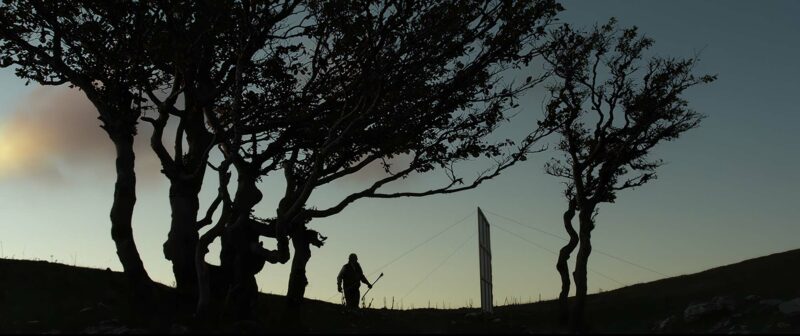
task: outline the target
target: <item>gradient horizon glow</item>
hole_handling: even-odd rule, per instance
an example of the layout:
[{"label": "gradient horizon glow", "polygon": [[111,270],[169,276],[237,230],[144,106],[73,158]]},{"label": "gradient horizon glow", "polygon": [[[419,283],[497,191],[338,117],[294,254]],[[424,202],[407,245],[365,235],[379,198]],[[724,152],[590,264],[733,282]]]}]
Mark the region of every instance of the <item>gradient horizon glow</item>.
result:
[{"label": "gradient horizon glow", "polygon": [[[655,39],[652,55],[683,57],[701,56],[696,73],[720,75],[716,82],[691,88],[686,96],[692,108],[708,116],[699,126],[675,141],[657,146],[653,153],[668,163],[658,170],[659,178],[640,188],[620,193],[615,204],[601,204],[589,267],[589,287],[589,293],[694,272],[768,254],[800,248],[800,228],[797,211],[800,198],[800,142],[796,134],[800,116],[797,100],[800,89],[799,1],[568,1],[560,21],[587,28],[615,16],[621,28],[636,24],[642,33]],[[484,210],[492,227],[492,251],[495,304],[503,304],[508,297],[523,301],[555,298],[560,287],[554,254],[564,242],[545,233],[520,226],[509,219],[564,237],[561,216],[565,207],[560,180],[544,174],[543,164],[556,153],[546,152],[534,156],[474,190],[449,195],[389,200],[363,199],[333,217],[312,221],[310,226],[329,238],[323,249],[312,248],[306,297],[339,303],[335,277],[350,253],[355,253],[371,281],[382,271],[386,274],[370,292],[374,307],[383,307],[383,297],[407,307],[442,306],[443,302],[452,307],[479,306],[479,292],[476,206]],[[27,86],[8,69],[1,69],[0,82],[0,258],[52,260],[73,265],[121,270],[110,235],[109,213],[114,182],[113,147],[98,125],[96,113],[82,97],[62,88]],[[164,284],[173,284],[171,265],[163,256],[162,246],[169,228],[168,185],[146,140],[152,130],[148,124],[140,124],[137,148],[137,201],[132,223],[137,245],[150,277]],[[285,294],[290,264],[266,266],[257,276],[261,292]],[[365,184],[358,178],[349,178],[317,192],[309,203],[326,206]],[[521,101],[525,114],[504,130],[519,135],[541,114],[541,94],[532,94]],[[267,217],[273,214],[279,196],[270,192],[277,180],[267,178],[262,184],[265,198],[255,209],[258,216]],[[208,174],[201,196],[201,212],[212,201],[217,179]],[[456,222],[451,229],[383,269],[379,268]],[[435,175],[407,179],[402,188],[423,187],[436,179]],[[649,271],[602,254],[611,254],[655,271]],[[206,259],[218,264],[218,245]]]}]

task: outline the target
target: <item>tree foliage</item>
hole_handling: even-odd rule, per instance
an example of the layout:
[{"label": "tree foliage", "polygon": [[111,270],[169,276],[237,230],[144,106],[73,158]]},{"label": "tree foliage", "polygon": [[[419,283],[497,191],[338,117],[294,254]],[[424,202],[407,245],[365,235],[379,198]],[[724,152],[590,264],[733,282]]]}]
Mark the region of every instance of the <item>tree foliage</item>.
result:
[{"label": "tree foliage", "polygon": [[563,178],[581,193],[581,197],[596,203],[615,201],[616,191],[641,186],[656,177],[655,169],[663,164],[663,160],[651,158],[651,151],[659,142],[675,140],[683,133],[698,126],[703,116],[688,107],[688,103],[682,96],[685,90],[698,84],[714,81],[714,75],[697,77],[691,73],[697,59],[652,58],[642,67],[640,60],[645,52],[653,43],[652,39],[639,35],[635,27],[616,32],[614,20],[588,34],[578,33],[565,25],[554,33],[546,58],[552,66],[553,71],[562,81],[550,87],[551,99],[547,107],[550,122],[557,126],[557,131],[562,137],[557,149],[564,153],[563,159],[554,159],[545,166],[548,174]]},{"label": "tree foliage", "polygon": [[[243,288],[252,288],[252,275],[264,265],[255,261],[268,257],[271,263],[288,261],[287,234],[299,240],[311,219],[334,215],[361,198],[415,197],[469,190],[492,178],[536,150],[533,145],[548,132],[539,128],[520,140],[492,140],[491,135],[508,120],[507,111],[517,106],[518,97],[543,79],[539,75],[517,83],[503,77],[513,70],[523,68],[540,54],[545,28],[562,8],[553,1],[510,2],[486,1],[443,2],[431,1],[396,1],[304,2],[285,26],[249,58],[242,58],[230,92],[215,109],[206,111],[206,116],[221,145],[224,156],[238,172],[237,190],[232,203],[233,213],[224,224],[222,263],[234,269],[250,269],[250,275],[238,276]],[[328,208],[317,209],[306,205],[314,190],[344,177],[358,173],[372,164],[380,164],[387,174],[370,182],[366,188],[343,197]],[[276,206],[276,215],[264,225],[252,219],[251,210],[263,197],[255,183],[264,176],[281,170],[286,180],[282,198]],[[444,184],[406,192],[388,192],[385,187],[410,175],[443,170],[448,178]],[[456,165],[483,157],[494,165],[472,177],[462,177]],[[257,242],[257,235],[275,236],[279,241],[277,251],[264,250]],[[391,165],[392,158],[407,156],[411,163],[398,167]]]},{"label": "tree foliage", "polygon": [[[311,218],[334,215],[360,197],[387,198],[455,192],[472,188],[522,159],[544,132],[538,129],[520,142],[488,140],[491,133],[507,120],[506,111],[517,106],[517,96],[541,81],[540,76],[517,83],[502,78],[508,71],[526,66],[540,53],[540,38],[560,7],[552,1],[510,2],[484,1],[445,3],[430,1],[398,2],[384,1],[324,2],[310,1],[303,19],[309,24],[297,29],[297,37],[271,47],[256,69],[263,69],[243,82],[241,92],[233,94],[230,103],[209,118],[218,125],[216,134],[225,134],[227,153],[259,175],[284,168],[287,187],[278,216],[291,223],[300,212]],[[358,171],[373,163],[380,163],[388,174],[361,191],[347,196],[330,208],[302,210],[312,191],[321,186]],[[417,173],[426,173],[436,169],[444,170],[450,179],[447,184],[424,191],[393,193],[381,192],[382,186]],[[480,157],[494,160],[495,167],[482,172],[475,178],[465,180],[454,169],[455,164]],[[408,167],[392,167],[389,160],[400,155],[410,156]]]},{"label": "tree foliage", "polygon": [[[578,297],[575,309],[575,323],[581,323],[586,290],[586,266],[591,249],[590,240],[598,203],[614,203],[618,191],[639,187],[656,178],[656,169],[664,163],[661,159],[653,158],[652,152],[657,144],[676,139],[685,132],[698,126],[703,116],[688,107],[688,102],[683,97],[686,90],[696,85],[713,81],[715,76],[697,76],[692,74],[698,58],[684,59],[655,57],[647,59],[645,53],[653,44],[653,40],[640,34],[635,27],[620,30],[616,28],[616,22],[613,18],[609,23],[584,33],[565,24],[553,31],[543,57],[559,81],[549,87],[550,95],[545,124],[561,136],[556,148],[564,155],[548,162],[545,167],[546,173],[563,179],[566,186],[565,193],[570,205],[565,217],[565,226],[569,232],[572,209],[580,211],[580,246],[574,275]],[[572,245],[565,247],[566,259],[575,246],[572,238]],[[559,257],[560,268],[566,265],[565,255]],[[565,283],[567,292],[570,284]]]},{"label": "tree foliage", "polygon": [[135,125],[139,115],[138,102],[134,89],[151,82],[152,68],[148,66],[142,53],[143,41],[147,41],[154,33],[151,29],[154,18],[147,14],[146,4],[120,1],[92,1],[79,6],[71,2],[52,3],[34,0],[5,1],[0,10],[0,51],[0,66],[13,66],[18,77],[46,85],[70,84],[81,89],[99,110],[104,129],[116,125]]},{"label": "tree foliage", "polygon": [[150,40],[154,32],[151,28],[154,17],[147,14],[147,4],[140,2],[110,1],[92,1],[79,4],[73,1],[51,2],[32,0],[5,0],[0,7],[0,67],[14,67],[17,76],[44,85],[68,84],[83,91],[99,112],[100,125],[108,134],[115,146],[117,177],[110,216],[112,237],[121,263],[141,301],[146,301],[152,284],[140,258],[132,235],[131,219],[136,201],[133,138],[137,131],[137,121],[141,113],[141,102],[136,89],[153,83],[152,67],[148,66],[141,51],[144,41]]}]

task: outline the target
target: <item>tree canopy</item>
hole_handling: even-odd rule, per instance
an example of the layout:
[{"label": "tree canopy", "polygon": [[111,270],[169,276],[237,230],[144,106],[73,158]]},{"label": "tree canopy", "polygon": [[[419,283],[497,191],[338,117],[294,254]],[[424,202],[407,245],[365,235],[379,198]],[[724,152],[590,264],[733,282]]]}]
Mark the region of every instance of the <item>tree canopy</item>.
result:
[{"label": "tree canopy", "polygon": [[[356,172],[373,163],[381,163],[388,175],[359,192],[349,195],[330,208],[303,210],[307,217],[324,217],[337,213],[360,197],[389,198],[454,192],[472,188],[522,159],[544,132],[537,130],[521,141],[488,141],[489,135],[507,119],[506,112],[515,107],[518,96],[541,81],[540,75],[519,83],[506,80],[501,75],[528,65],[541,51],[540,39],[560,7],[553,1],[512,3],[488,1],[447,3],[362,1],[358,2],[309,2],[303,21],[308,22],[296,35],[268,49],[251,78],[242,77],[241,92],[234,93],[228,103],[208,116],[219,134],[225,134],[227,153],[240,165],[248,164],[250,171],[260,173],[283,169],[287,180],[287,187],[278,216],[291,223],[315,188]],[[425,173],[438,168],[448,173],[450,183],[418,192],[385,193],[379,188],[415,173]],[[454,164],[482,156],[494,160],[496,166],[467,181],[457,173]],[[410,156],[408,167],[391,167],[389,160],[400,155]]]},{"label": "tree canopy", "polygon": [[[564,25],[552,32],[543,57],[558,80],[549,87],[550,99],[546,107],[547,117],[544,124],[561,136],[556,148],[562,156],[553,159],[545,165],[545,173],[561,178],[564,182],[568,206],[564,216],[564,225],[571,239],[560,251],[557,266],[563,283],[560,298],[563,320],[570,286],[567,261],[572,251],[579,246],[574,275],[577,299],[573,311],[572,325],[581,328],[587,287],[587,262],[592,249],[591,238],[599,203],[614,203],[618,191],[638,187],[656,178],[656,169],[663,164],[663,160],[652,158],[652,151],[657,144],[676,139],[685,132],[698,126],[703,116],[688,107],[688,102],[683,97],[685,90],[696,85],[713,81],[715,76],[697,76],[692,73],[698,58],[684,59],[653,57],[644,62],[645,53],[655,42],[650,38],[640,35],[635,27],[620,30],[616,28],[616,20],[612,19],[607,23],[586,33]],[[579,231],[575,232],[570,222],[579,211]]]}]

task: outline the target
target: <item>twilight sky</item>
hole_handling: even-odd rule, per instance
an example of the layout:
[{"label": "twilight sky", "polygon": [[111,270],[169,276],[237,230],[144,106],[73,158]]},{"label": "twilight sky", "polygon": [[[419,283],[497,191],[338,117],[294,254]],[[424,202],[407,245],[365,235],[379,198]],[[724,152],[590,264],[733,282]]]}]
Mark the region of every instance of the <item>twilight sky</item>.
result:
[{"label": "twilight sky", "polygon": [[[719,74],[717,82],[690,89],[686,96],[692,108],[708,116],[699,127],[677,140],[656,147],[654,154],[668,163],[657,171],[660,178],[638,189],[621,192],[616,203],[601,205],[594,237],[589,279],[590,293],[692,272],[800,247],[799,204],[800,139],[794,134],[800,119],[797,96],[800,91],[800,42],[800,1],[565,1],[566,11],[560,15],[561,21],[585,27],[617,16],[620,27],[634,25],[656,41],[652,55],[690,57],[701,51],[697,73]],[[481,206],[492,226],[494,294],[497,305],[512,297],[523,300],[556,297],[559,286],[554,254],[564,241],[548,234],[565,237],[560,218],[565,206],[559,180],[544,174],[543,165],[554,152],[537,154],[475,190],[450,195],[413,199],[361,200],[338,215],[312,222],[310,226],[330,238],[322,249],[313,249],[309,264],[307,297],[339,302],[334,278],[350,252],[355,252],[371,281],[382,271],[386,275],[370,293],[381,308],[384,297],[419,307],[445,302],[454,307],[479,300],[476,207]],[[0,257],[51,260],[83,266],[121,270],[110,235],[109,212],[113,190],[113,146],[96,121],[96,112],[81,93],[62,87],[27,86],[7,68],[0,75]],[[150,275],[159,282],[173,284],[170,264],[163,258],[162,245],[169,227],[166,179],[159,172],[158,162],[143,137],[148,137],[152,129],[144,123],[137,146],[138,199],[133,220],[137,244]],[[334,184],[312,196],[312,204],[329,205],[368,182],[357,176]],[[285,293],[289,264],[268,266],[257,276],[261,292]],[[512,134],[523,132],[541,112],[541,89],[523,99],[521,117],[503,131]],[[267,178],[263,184],[265,199],[256,207],[259,217],[272,216],[278,197],[270,192],[280,180]],[[201,196],[202,208],[212,201],[217,179],[209,174]],[[423,188],[437,176],[409,178],[399,189]],[[451,228],[408,254],[403,254],[454,224]],[[218,263],[217,250],[212,249],[208,261]]]}]

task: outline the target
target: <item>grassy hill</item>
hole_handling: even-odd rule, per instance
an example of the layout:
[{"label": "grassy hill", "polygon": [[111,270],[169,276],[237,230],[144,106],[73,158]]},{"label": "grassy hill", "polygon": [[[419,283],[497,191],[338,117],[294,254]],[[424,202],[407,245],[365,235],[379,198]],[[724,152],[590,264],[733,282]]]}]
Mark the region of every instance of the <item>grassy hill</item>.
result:
[{"label": "grassy hill", "polygon": [[[592,332],[649,332],[661,321],[671,316],[675,322],[662,331],[702,332],[711,330],[724,319],[751,332],[800,332],[800,322],[797,317],[789,318],[779,312],[777,306],[765,304],[761,300],[776,299],[784,301],[800,297],[800,249],[774,254],[700,272],[626,287],[589,296],[587,313]],[[180,325],[189,325],[187,318],[177,316],[161,319],[168,322],[154,324],[132,318],[127,310],[126,281],[121,273],[39,261],[0,259],[0,333],[19,332],[80,332],[91,326],[114,323],[143,328],[147,331],[179,331],[172,321]],[[494,316],[488,317],[472,314],[477,309],[420,309],[408,310],[366,309],[360,317],[344,313],[339,305],[309,299],[305,306],[305,332],[441,333],[532,332],[563,332],[556,324],[556,301],[496,307]],[[712,314],[693,322],[682,321],[684,311],[689,305],[707,302],[722,295],[736,304],[736,311]],[[261,294],[258,311],[268,326],[273,325],[282,312],[283,296]],[[167,298],[173,294],[171,287],[160,286],[161,298]],[[158,307],[160,316],[169,316],[175,307]],[[273,327],[267,331],[280,331]]]}]

